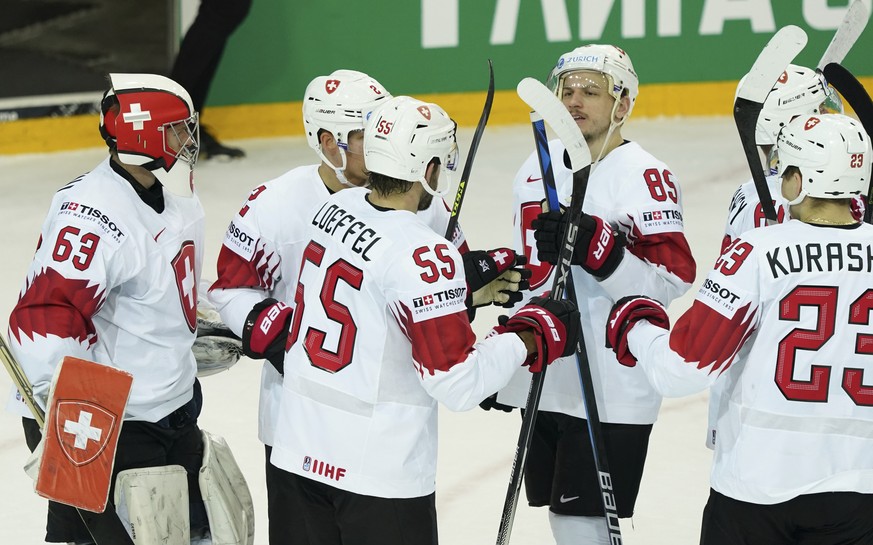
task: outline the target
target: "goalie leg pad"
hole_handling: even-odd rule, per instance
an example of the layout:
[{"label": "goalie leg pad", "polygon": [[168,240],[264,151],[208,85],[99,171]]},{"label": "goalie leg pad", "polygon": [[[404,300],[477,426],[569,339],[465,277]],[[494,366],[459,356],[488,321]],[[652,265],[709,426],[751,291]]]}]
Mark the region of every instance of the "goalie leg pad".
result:
[{"label": "goalie leg pad", "polygon": [[119,472],[117,476],[114,500],[117,514],[124,524],[135,545],[147,545],[159,543],[166,545],[190,545],[189,514],[189,501],[186,469],[178,465],[164,466],[132,469]]},{"label": "goalie leg pad", "polygon": [[252,545],[254,541],[254,513],[252,499],[246,482],[225,439],[202,430],[204,447],[204,455],[199,477],[201,493],[208,515],[211,537],[213,545]]}]

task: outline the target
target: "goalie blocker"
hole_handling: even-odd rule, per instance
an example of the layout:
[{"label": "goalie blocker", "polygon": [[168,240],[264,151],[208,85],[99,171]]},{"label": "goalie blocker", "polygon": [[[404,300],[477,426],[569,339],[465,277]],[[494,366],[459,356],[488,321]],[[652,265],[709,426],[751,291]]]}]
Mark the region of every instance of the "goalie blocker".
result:
[{"label": "goalie blocker", "polygon": [[[118,441],[132,380],[131,375],[112,367],[67,356],[59,366],[51,389],[43,442],[36,452],[39,467],[36,476],[36,492],[47,499],[98,513],[106,509]],[[181,464],[121,470],[116,477],[114,503],[118,515],[135,545],[159,543],[170,545],[190,543],[188,476]],[[253,505],[246,482],[228,446],[222,438],[203,431],[203,458],[198,477],[213,544],[252,545],[254,533]]]}]

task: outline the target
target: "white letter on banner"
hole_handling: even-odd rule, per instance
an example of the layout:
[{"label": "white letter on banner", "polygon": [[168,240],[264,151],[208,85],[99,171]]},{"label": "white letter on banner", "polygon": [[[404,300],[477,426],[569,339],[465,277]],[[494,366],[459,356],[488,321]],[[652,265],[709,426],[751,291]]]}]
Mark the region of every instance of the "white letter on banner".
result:
[{"label": "white letter on banner", "polygon": [[[580,40],[599,40],[602,36],[609,16],[615,4],[615,0],[580,0],[579,6],[580,28]],[[645,36],[645,0],[621,0],[621,34],[623,38],[639,38]]]},{"label": "white letter on banner", "polygon": [[658,25],[657,34],[661,37],[681,35],[681,0],[658,0],[658,12],[657,17]]},{"label": "white letter on banner", "polygon": [[422,49],[436,48],[458,47],[459,43],[459,31],[458,0],[421,0],[421,23]]},{"label": "white letter on banner", "polygon": [[[804,20],[811,28],[818,30],[834,30],[839,26],[848,8],[852,1],[848,0],[845,7],[830,7],[827,0],[803,0],[802,9]],[[873,0],[862,0],[869,12],[873,7]]]},{"label": "white letter on banner", "polygon": [[[495,11],[490,39],[491,45],[500,45],[511,44],[515,42],[518,18],[519,16],[520,0],[498,0]],[[572,37],[569,24],[569,19],[566,7],[565,0],[541,0],[541,5],[545,27],[546,38],[548,42],[557,42],[570,41]]]},{"label": "white letter on banner", "polygon": [[706,0],[704,7],[699,30],[700,35],[717,35],[723,33],[724,21],[730,20],[746,19],[750,21],[753,32],[758,33],[765,33],[774,32],[776,28],[770,0]]}]

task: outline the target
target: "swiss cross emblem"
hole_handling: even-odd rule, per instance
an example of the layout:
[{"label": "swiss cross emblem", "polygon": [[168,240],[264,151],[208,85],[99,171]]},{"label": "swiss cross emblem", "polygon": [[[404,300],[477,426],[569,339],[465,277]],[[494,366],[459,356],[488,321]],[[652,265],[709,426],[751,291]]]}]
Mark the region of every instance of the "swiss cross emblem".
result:
[{"label": "swiss cross emblem", "polygon": [[138,130],[143,130],[145,121],[150,121],[151,119],[150,111],[147,110],[143,111],[140,103],[132,103],[130,106],[130,111],[124,112],[122,114],[122,118],[125,123],[131,123],[133,130],[140,131]]},{"label": "swiss cross emblem", "polygon": [[433,304],[433,297],[432,295],[428,295],[423,297],[424,304],[428,305]]},{"label": "swiss cross emblem", "polygon": [[172,261],[172,264],[181,305],[186,322],[190,331],[194,333],[196,326],[197,288],[196,284],[195,263],[195,247],[193,241],[185,241],[176,256]]},{"label": "swiss cross emblem", "polygon": [[59,400],[56,405],[56,432],[63,452],[70,462],[77,466],[83,466],[95,460],[106,447],[112,431],[118,420],[117,416],[104,408],[90,402],[75,400]]},{"label": "swiss cross emblem", "polygon": [[653,214],[653,220],[661,220],[663,215],[662,212],[663,211],[654,211]]},{"label": "swiss cross emblem", "polygon": [[553,266],[547,262],[540,261],[537,254],[536,241],[534,237],[534,231],[531,225],[533,220],[542,212],[542,208],[539,202],[530,202],[522,205],[521,210],[521,222],[522,231],[521,235],[524,252],[528,259],[528,263],[524,266],[531,271],[532,275],[529,280],[530,288],[532,291],[546,283],[552,272]]},{"label": "swiss cross emblem", "polygon": [[428,120],[432,119],[431,118],[431,113],[428,107],[423,105],[417,108],[417,109],[421,114],[424,117]]},{"label": "swiss cross emblem", "polygon": [[816,117],[810,117],[806,122],[804,128],[805,130],[809,130],[816,126],[816,125],[820,123],[820,119]]},{"label": "swiss cross emblem", "polygon": [[785,84],[788,79],[788,75],[787,71],[783,71],[783,72],[778,79],[778,82]]},{"label": "swiss cross emblem", "polygon": [[328,94],[331,94],[337,90],[340,84],[340,81],[335,79],[330,79],[325,82],[325,89]]}]

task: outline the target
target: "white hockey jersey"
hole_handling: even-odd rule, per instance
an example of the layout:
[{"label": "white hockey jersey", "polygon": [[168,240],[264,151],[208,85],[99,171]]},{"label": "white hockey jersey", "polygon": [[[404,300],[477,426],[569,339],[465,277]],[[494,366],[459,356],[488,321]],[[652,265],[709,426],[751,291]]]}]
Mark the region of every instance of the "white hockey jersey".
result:
[{"label": "white hockey jersey", "polygon": [[[210,300],[218,310],[223,320],[237,335],[241,335],[245,320],[254,305],[269,296],[292,306],[303,252],[309,240],[307,228],[313,213],[330,194],[318,172],[319,164],[296,168],[255,188],[228,227],[217,263],[218,276],[209,293]],[[264,362],[261,379],[258,434],[263,444],[272,445],[282,387],[282,375],[268,362]],[[418,213],[421,218],[437,232],[443,234],[448,226],[449,212],[443,199],[434,199],[430,208]],[[456,228],[454,241],[460,247],[464,242],[463,232]]]},{"label": "white hockey jersey", "polygon": [[820,227],[792,220],[782,224],[747,232],[728,246],[699,290],[694,303],[670,332],[647,323],[640,323],[628,334],[629,347],[654,386],[665,395],[682,396],[724,381],[722,393],[725,410],[720,413],[711,482],[713,489],[734,499],[759,504],[775,504],[805,494],[834,491],[873,493],[873,384],[869,376],[873,355],[873,329],[869,323],[873,304],[873,227],[861,223],[852,228]]},{"label": "white hockey jersey", "polygon": [[[683,231],[681,190],[669,168],[633,142],[626,142],[603,158],[591,174],[583,206],[585,213],[598,216],[619,229],[627,236],[628,246],[621,264],[609,278],[601,283],[578,266],[572,266],[573,280],[582,317],[582,330],[595,388],[600,420],[613,423],[650,424],[656,420],[662,397],[651,388],[642,371],[618,365],[613,352],[605,346],[605,324],[614,301],[626,295],[645,294],[666,304],[687,291],[694,279],[696,267]],[[515,204],[514,231],[514,249],[527,255],[532,272],[530,296],[551,289],[554,267],[538,260],[531,222],[540,213],[544,192],[539,164],[535,152],[527,160],[518,172],[513,184]],[[552,362],[546,375],[540,409],[586,418],[575,355]],[[519,372],[508,387],[500,392],[497,401],[514,406],[525,406],[531,375]],[[572,186],[572,172],[559,159],[553,163],[558,192],[564,205],[568,204]],[[557,139],[549,143],[552,158],[561,158],[565,148]]]},{"label": "white hockey jersey", "polygon": [[434,492],[437,451],[437,400],[453,410],[468,410],[505,385],[527,356],[524,344],[516,334],[495,335],[476,344],[465,309],[466,285],[460,253],[412,212],[374,208],[366,199],[367,189],[348,189],[333,195],[310,216],[309,242],[304,253],[290,342],[294,342],[285,358],[284,388],[271,463],[290,472],[355,493],[388,498],[420,497]]},{"label": "white hockey jersey", "polygon": [[33,385],[37,398],[44,405],[54,370],[64,356],[73,356],[120,368],[135,376],[125,418],[156,422],[191,399],[197,367],[191,349],[195,336],[198,280],[201,272],[204,212],[197,196],[182,198],[163,191],[165,209],[160,214],[141,200],[129,181],[115,171],[108,158],[89,173],[74,180],[56,193],[41,230],[39,244],[9,323],[9,338],[12,350]]},{"label": "white hockey jersey", "polygon": [[[722,247],[722,252],[735,239],[749,230],[767,225],[762,206],[753,180],[749,180],[740,186],[732,197],[729,207]],[[789,216],[787,201],[781,195],[781,179],[776,173],[772,173],[766,177],[767,184],[777,215],[777,222],[782,224]]]}]

